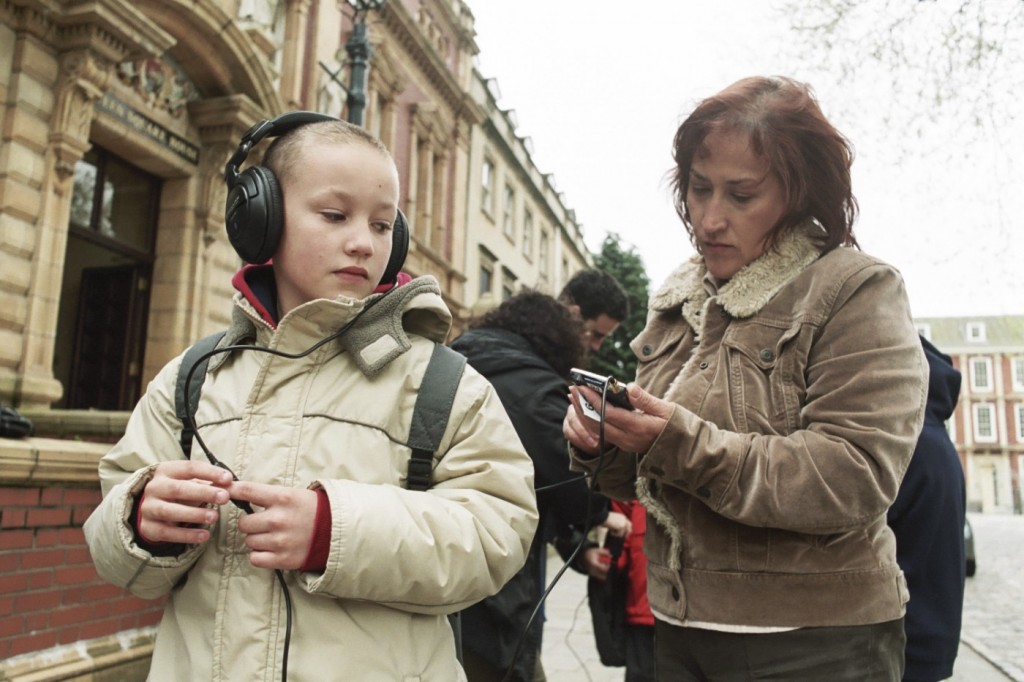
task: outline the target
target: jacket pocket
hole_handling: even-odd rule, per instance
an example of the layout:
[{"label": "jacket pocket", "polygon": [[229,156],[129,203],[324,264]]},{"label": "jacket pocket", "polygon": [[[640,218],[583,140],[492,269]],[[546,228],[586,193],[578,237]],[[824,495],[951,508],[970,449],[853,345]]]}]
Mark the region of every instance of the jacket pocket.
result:
[{"label": "jacket pocket", "polygon": [[773,434],[787,434],[798,428],[800,407],[804,397],[803,363],[797,357],[795,338],[800,334],[801,326],[798,322],[775,325],[758,320],[731,326],[722,340],[728,369],[730,403],[739,429],[746,432]]},{"label": "jacket pocket", "polygon": [[687,336],[691,334],[687,325],[680,320],[660,319],[656,318],[648,323],[644,330],[629,344],[638,361],[636,380],[643,388],[655,395],[662,396],[672,381],[684,365],[692,343],[685,342]]}]

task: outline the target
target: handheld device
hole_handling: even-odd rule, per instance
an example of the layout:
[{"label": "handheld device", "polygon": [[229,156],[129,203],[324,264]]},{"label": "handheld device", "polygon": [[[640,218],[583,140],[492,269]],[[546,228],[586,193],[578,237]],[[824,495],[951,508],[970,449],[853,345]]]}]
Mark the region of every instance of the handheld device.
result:
[{"label": "handheld device", "polygon": [[[633,409],[628,397],[625,384],[610,376],[601,375],[573,367],[570,371],[570,378],[575,384],[591,388],[604,396],[608,403],[624,409]],[[584,411],[594,418],[599,420],[599,415],[590,415],[586,408],[592,406],[584,405]]]}]

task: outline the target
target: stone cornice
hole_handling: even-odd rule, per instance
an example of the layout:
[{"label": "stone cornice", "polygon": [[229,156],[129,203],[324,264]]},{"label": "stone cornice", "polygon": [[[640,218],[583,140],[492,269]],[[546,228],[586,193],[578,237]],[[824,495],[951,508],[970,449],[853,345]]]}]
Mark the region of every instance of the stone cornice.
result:
[{"label": "stone cornice", "polygon": [[56,19],[61,48],[89,47],[116,63],[130,57],[161,56],[175,44],[176,40],[132,4],[117,0],[72,0],[65,2],[65,9]]},{"label": "stone cornice", "polygon": [[443,101],[457,116],[467,115],[463,110],[465,106],[465,94],[449,69],[423,35],[414,19],[401,3],[387,3],[379,13],[380,20],[384,25],[389,35],[393,37],[435,88]]},{"label": "stone cornice", "polygon": [[11,485],[40,485],[58,483],[77,485],[94,485],[98,483],[98,462],[111,446],[106,444],[44,438],[8,439],[0,437],[0,484]]}]

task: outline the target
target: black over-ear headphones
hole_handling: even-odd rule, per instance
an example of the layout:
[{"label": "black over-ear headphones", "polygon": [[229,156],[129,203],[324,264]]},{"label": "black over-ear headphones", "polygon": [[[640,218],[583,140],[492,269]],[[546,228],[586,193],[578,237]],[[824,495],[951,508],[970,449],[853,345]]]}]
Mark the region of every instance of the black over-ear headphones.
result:
[{"label": "black over-ear headphones", "polygon": [[[225,217],[228,238],[238,255],[247,263],[262,264],[272,257],[280,241],[284,225],[283,200],[279,182],[271,170],[263,166],[253,166],[239,173],[239,167],[245,160],[250,150],[264,138],[281,136],[294,129],[315,122],[340,120],[335,117],[310,111],[293,111],[256,124],[244,134],[237,150],[225,165],[225,178],[228,188]],[[392,232],[392,252],[380,284],[394,284],[407,255],[409,243],[409,228],[404,215],[399,209]]]}]

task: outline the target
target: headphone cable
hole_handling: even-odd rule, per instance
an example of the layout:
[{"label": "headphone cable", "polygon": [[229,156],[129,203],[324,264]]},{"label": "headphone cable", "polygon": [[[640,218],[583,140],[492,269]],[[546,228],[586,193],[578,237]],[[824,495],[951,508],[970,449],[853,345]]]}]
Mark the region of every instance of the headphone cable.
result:
[{"label": "headphone cable", "polygon": [[[253,344],[235,344],[213,349],[200,355],[193,363],[186,375],[184,397],[184,411],[195,438],[211,464],[221,468],[231,474],[233,481],[240,480],[232,470],[212,453],[200,434],[190,402],[190,387],[197,368],[215,355],[232,352],[236,350],[248,350],[262,352],[288,359],[300,359],[309,355],[326,344],[341,337],[365,313],[396,289],[397,285],[376,299],[369,302],[348,322],[339,329],[320,340],[302,352],[294,354]],[[282,589],[286,608],[286,622],[284,644],[284,650],[282,656],[282,682],[286,681],[292,626],[293,611],[292,600],[283,572],[279,569],[273,569]],[[231,499],[230,501],[243,512],[251,514],[255,511],[248,501]]]},{"label": "headphone cable", "polygon": [[[591,513],[597,477],[606,465],[605,458],[604,424],[605,416],[607,387],[607,381],[602,390],[600,409],[600,418],[598,436],[598,462],[594,472],[541,488],[545,490],[577,480],[589,478],[587,501],[584,519],[584,526],[579,542],[541,595],[529,618],[527,623],[519,637],[514,654],[501,682],[511,682],[516,662],[522,653],[531,627],[538,616],[544,603],[555,586],[580,553],[586,543],[588,534],[592,528],[591,519]],[[538,650],[537,655],[541,655],[542,651]]]}]

